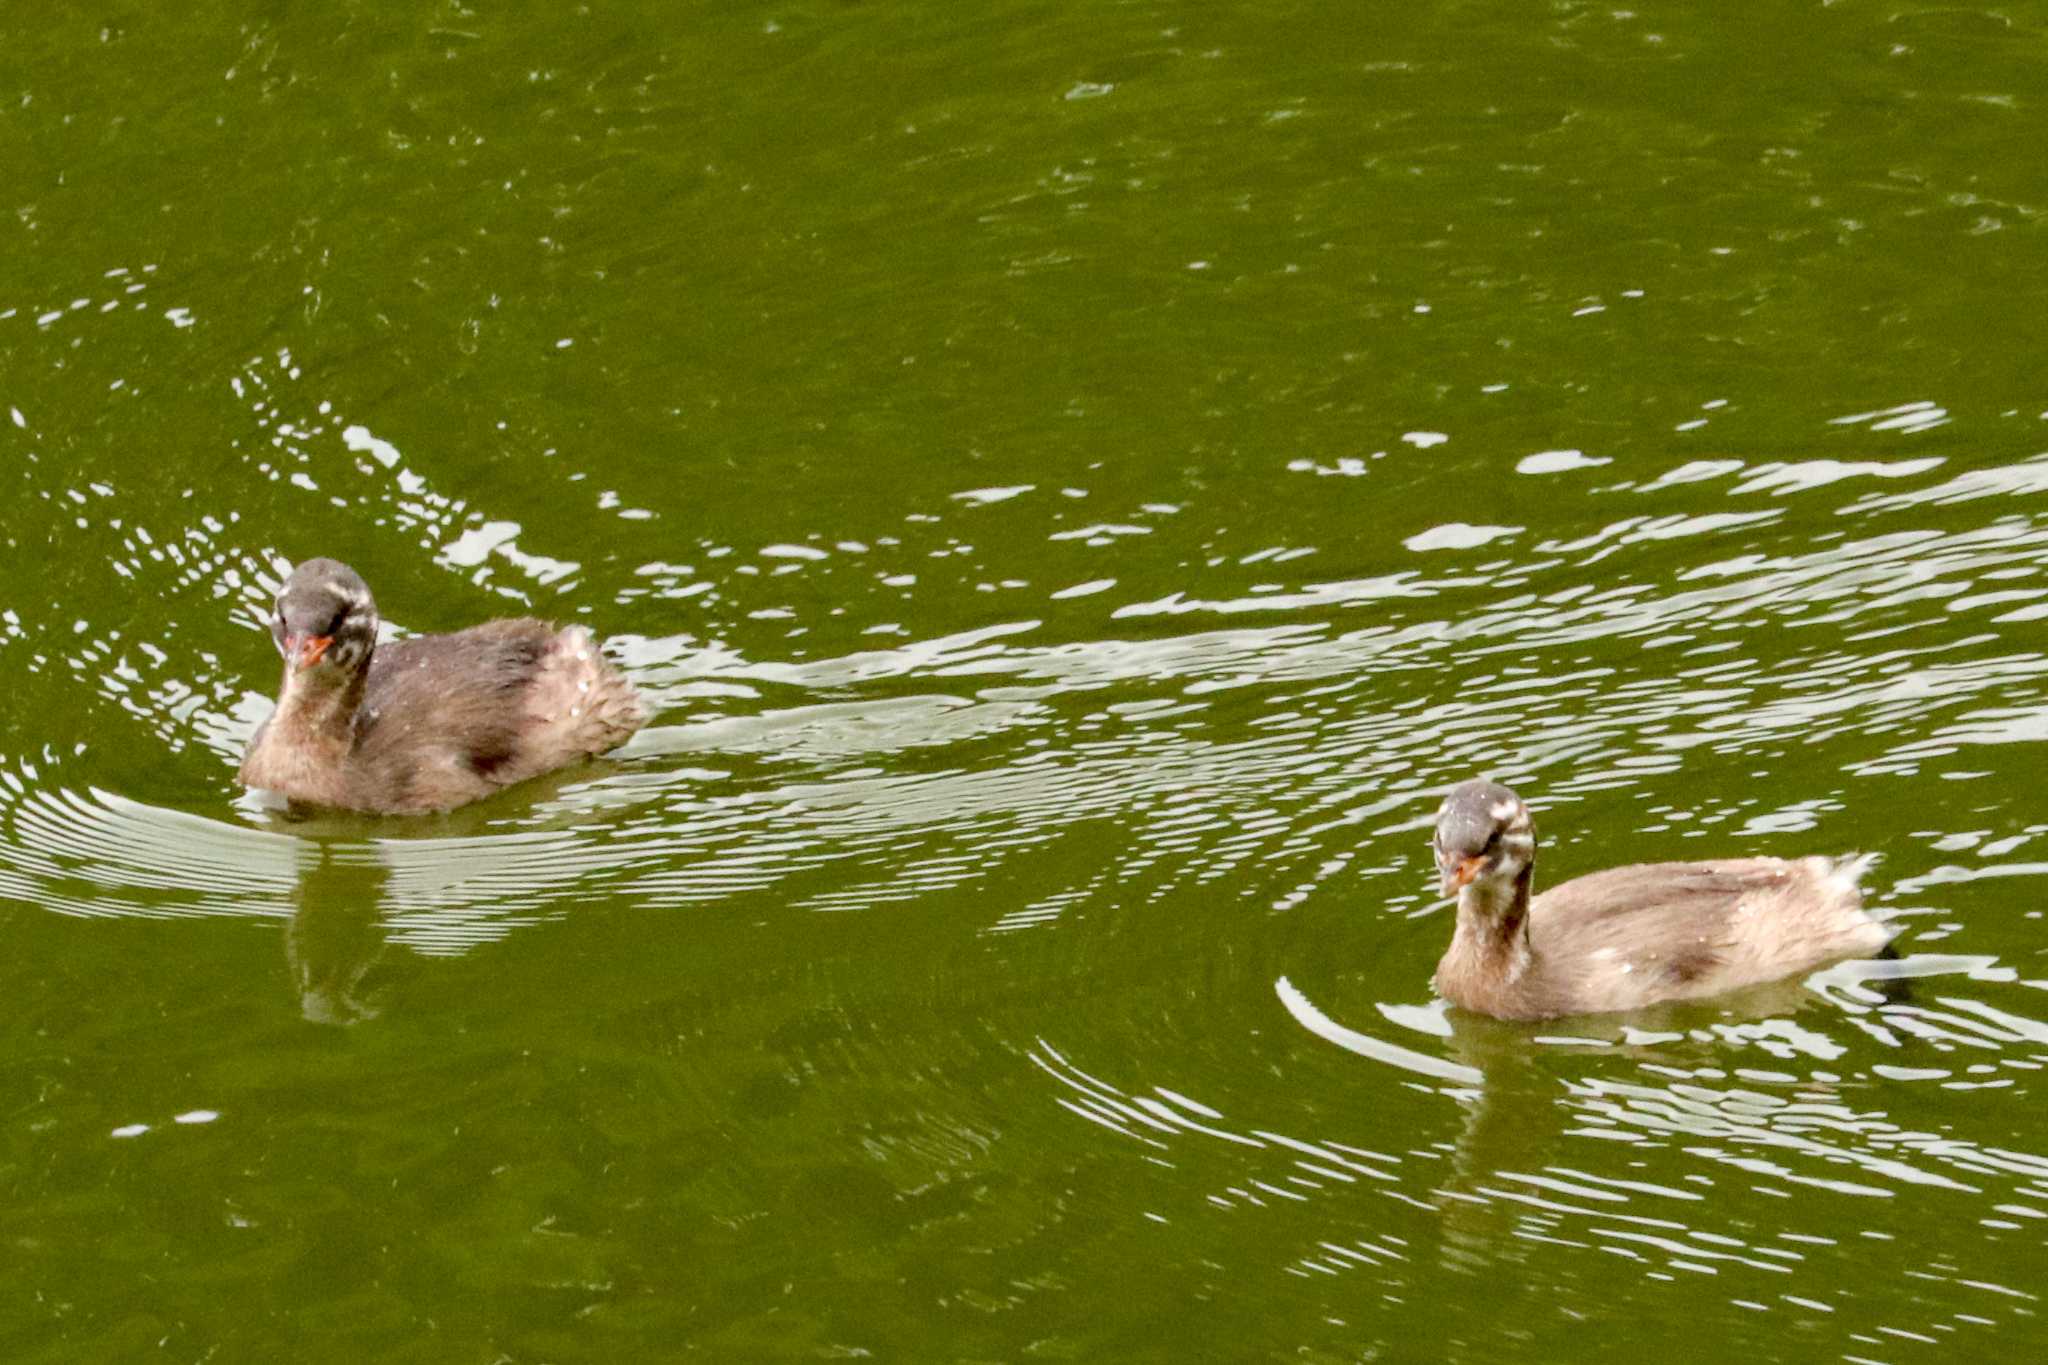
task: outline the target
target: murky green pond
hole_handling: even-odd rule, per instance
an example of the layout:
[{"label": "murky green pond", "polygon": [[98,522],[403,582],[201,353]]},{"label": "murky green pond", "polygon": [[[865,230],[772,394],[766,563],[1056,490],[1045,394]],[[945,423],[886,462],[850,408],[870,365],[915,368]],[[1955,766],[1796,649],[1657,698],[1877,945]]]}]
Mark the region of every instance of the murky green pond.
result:
[{"label": "murky green pond", "polygon": [[[2048,821],[2038,792],[2048,726],[2047,11],[1843,3],[1746,12],[1685,0],[1644,6],[382,5],[0,12],[0,1209],[5,1360],[1640,1361],[2028,1359],[2041,1350],[2048,1193]],[[1515,782],[1539,810],[1546,879],[1652,858],[1875,850],[1874,904],[1904,927],[1889,981],[1852,970],[1652,1016],[1511,1027],[1440,1010],[1427,981],[1449,932],[1422,845],[1439,793],[1479,772]],[[659,715],[619,756],[434,820],[288,819],[239,793],[232,769],[277,680],[261,613],[284,565],[320,553],[350,560],[405,631],[532,611],[603,633]]]}]

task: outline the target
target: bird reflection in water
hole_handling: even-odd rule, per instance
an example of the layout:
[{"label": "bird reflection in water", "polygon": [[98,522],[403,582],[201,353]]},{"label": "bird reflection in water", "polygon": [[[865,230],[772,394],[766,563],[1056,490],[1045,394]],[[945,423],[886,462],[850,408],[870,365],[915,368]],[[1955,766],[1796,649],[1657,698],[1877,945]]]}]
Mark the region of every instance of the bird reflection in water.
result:
[{"label": "bird reflection in water", "polygon": [[379,1016],[389,985],[389,969],[378,971],[388,945],[380,911],[388,891],[392,871],[373,844],[308,842],[309,858],[293,894],[294,910],[285,935],[287,960],[304,1018],[313,1023],[346,1026]]}]

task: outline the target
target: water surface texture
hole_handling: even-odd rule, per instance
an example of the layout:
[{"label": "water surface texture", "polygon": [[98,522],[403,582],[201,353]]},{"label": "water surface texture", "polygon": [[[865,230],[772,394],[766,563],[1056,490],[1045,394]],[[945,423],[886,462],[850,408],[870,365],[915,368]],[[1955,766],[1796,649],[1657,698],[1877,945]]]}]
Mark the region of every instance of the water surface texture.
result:
[{"label": "water surface texture", "polygon": [[[2041,1350],[2048,1195],[2048,814],[2048,385],[2043,385],[2045,21],[2037,10],[1837,4],[1743,13],[1683,0],[1645,6],[343,5],[0,13],[0,260],[0,1228],[8,1248],[0,1352],[7,1360],[1632,1360],[1675,1338],[1698,1361],[2028,1359]],[[1901,926],[1897,959],[1645,1016],[1509,1026],[1442,1011],[1427,983],[1449,931],[1422,845],[1442,790],[1481,772],[1516,783],[1537,809],[1546,881],[1633,859],[1876,851],[1872,903]],[[233,768],[277,681],[262,612],[289,562],[346,558],[404,632],[526,611],[597,630],[658,713],[622,753],[442,819],[288,818],[237,791]]]}]

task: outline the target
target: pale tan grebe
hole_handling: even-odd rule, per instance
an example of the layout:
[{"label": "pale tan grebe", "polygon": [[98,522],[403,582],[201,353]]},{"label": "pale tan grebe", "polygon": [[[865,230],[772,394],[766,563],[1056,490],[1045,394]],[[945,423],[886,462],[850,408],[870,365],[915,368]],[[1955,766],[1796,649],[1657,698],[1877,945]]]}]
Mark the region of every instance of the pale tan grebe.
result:
[{"label": "pale tan grebe", "polygon": [[1636,864],[1575,878],[1531,898],[1536,839],[1527,805],[1509,788],[1483,780],[1454,787],[1440,807],[1433,844],[1444,895],[1457,895],[1457,926],[1435,975],[1436,990],[1455,1006],[1500,1018],[1527,1019],[1631,1010],[1807,973],[1839,960],[1876,954],[1891,937],[1888,928],[1862,909],[1858,880],[1873,858],[1768,858]]}]

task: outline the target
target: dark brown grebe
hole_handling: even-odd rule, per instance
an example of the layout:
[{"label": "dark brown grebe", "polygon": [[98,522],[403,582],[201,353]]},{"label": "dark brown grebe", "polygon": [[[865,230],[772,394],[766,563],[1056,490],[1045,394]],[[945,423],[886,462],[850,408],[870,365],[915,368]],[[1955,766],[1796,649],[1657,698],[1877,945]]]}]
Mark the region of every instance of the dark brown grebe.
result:
[{"label": "dark brown grebe", "polygon": [[630,683],[605,660],[587,629],[560,629],[531,618],[497,620],[456,632],[377,644],[378,615],[367,585],[351,568],[333,559],[317,558],[300,563],[280,589],[270,627],[285,666],[276,709],[253,736],[238,773],[243,785],[274,791],[293,800],[374,813],[447,811],[502,788],[620,745],[645,722],[645,712]]},{"label": "dark brown grebe", "polygon": [[1637,864],[1581,876],[1531,898],[1536,844],[1529,809],[1512,790],[1488,781],[1468,781],[1451,790],[1440,809],[1433,844],[1444,895],[1457,895],[1457,929],[1434,977],[1437,991],[1455,1006],[1501,1018],[1528,1019],[1630,1010],[1808,973],[1835,961],[1878,953],[1891,932],[1862,909],[1858,880],[1873,858],[1769,858]]}]

